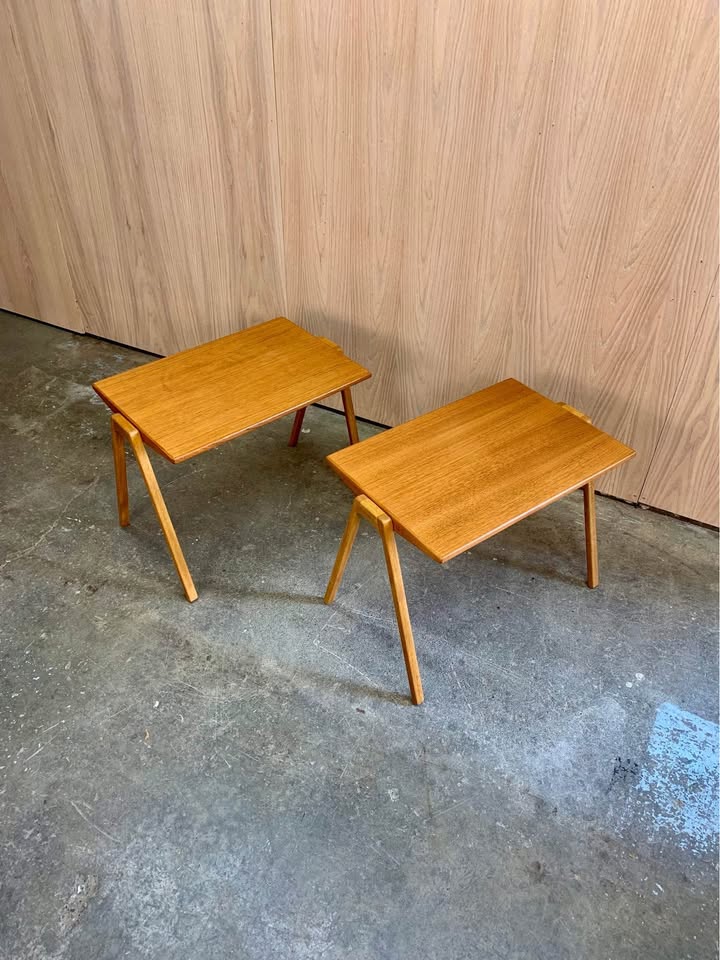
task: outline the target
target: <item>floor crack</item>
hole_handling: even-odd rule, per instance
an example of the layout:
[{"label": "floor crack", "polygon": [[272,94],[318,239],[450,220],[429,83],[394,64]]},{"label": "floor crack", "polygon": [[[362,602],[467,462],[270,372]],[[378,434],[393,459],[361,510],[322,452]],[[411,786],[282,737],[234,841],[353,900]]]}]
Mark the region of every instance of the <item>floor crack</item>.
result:
[{"label": "floor crack", "polygon": [[66,502],[50,525],[32,544],[20,551],[6,558],[0,565],[0,571],[10,563],[31,553],[51,534],[65,514],[73,502],[92,489],[96,486],[98,479],[96,476],[92,481],[75,494]]}]

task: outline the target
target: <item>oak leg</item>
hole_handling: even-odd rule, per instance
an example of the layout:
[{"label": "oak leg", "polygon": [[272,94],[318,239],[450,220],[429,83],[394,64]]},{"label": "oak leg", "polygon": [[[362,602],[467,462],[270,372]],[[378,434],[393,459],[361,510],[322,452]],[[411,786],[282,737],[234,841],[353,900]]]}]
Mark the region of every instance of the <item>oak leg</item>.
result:
[{"label": "oak leg", "polygon": [[591,588],[597,587],[599,583],[599,573],[597,541],[595,495],[594,482],[590,481],[583,487],[587,569],[587,585]]},{"label": "oak leg", "polygon": [[360,517],[364,517],[377,529],[381,537],[400,636],[412,701],[416,705],[422,704],[424,698],[398,553],[391,519],[366,496],[360,495],[354,500],[325,595],[325,603],[330,603],[334,600],[346,566],[358,529]]},{"label": "oak leg", "polygon": [[297,410],[295,416],[293,425],[288,443],[288,446],[292,447],[296,446],[299,438],[306,410],[308,408],[302,408]]},{"label": "oak leg", "polygon": [[114,464],[119,523],[123,528],[130,523],[129,513],[129,503],[125,451],[124,434],[118,426],[114,417],[111,417],[111,438]]},{"label": "oak leg", "polygon": [[[587,568],[587,586],[595,589],[599,583],[599,573],[597,543],[595,499],[594,481],[590,480],[583,488]],[[591,418],[569,404],[559,403],[562,408],[588,423],[592,423]]]},{"label": "oak leg", "polygon": [[354,444],[359,442],[357,427],[351,393],[351,388],[348,387],[341,391],[350,444]]},{"label": "oak leg", "polygon": [[138,465],[148,490],[149,495],[157,516],[169,550],[188,601],[193,602],[198,596],[163,497],[156,479],[155,473],[138,430],[122,415],[114,413],[112,420],[116,427],[128,440],[134,451]]},{"label": "oak leg", "polygon": [[385,515],[380,522],[380,530],[388,573],[410,689],[413,704],[418,705],[423,702],[424,697],[403,581],[398,552],[391,519]]},{"label": "oak leg", "polygon": [[347,522],[343,536],[336,558],[324,598],[326,604],[332,603],[335,598],[346,567],[347,563],[359,526],[359,514],[356,497],[353,503]]}]

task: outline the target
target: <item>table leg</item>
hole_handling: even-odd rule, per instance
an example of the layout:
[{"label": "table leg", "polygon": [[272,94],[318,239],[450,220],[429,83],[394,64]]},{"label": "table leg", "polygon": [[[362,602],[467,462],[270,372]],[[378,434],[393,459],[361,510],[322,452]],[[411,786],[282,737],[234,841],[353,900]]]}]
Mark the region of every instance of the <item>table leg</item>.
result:
[{"label": "table leg", "polygon": [[118,426],[114,417],[111,417],[111,438],[114,464],[119,523],[123,528],[130,523],[129,513],[129,502],[125,453],[124,434]]},{"label": "table leg", "polygon": [[288,446],[293,447],[297,445],[306,411],[307,408],[302,408],[297,410],[295,416],[293,425],[288,443]]},{"label": "table leg", "polygon": [[597,541],[595,496],[594,481],[590,481],[583,487],[587,569],[587,585],[591,588],[597,587],[599,583],[599,571]]},{"label": "table leg", "polygon": [[334,600],[341,580],[356,536],[360,517],[363,517],[374,526],[381,536],[388,574],[401,641],[412,702],[417,705],[421,704],[424,698],[400,564],[391,518],[366,496],[360,495],[354,500],[345,530],[325,595],[325,602],[330,603]]},{"label": "table leg", "polygon": [[[594,481],[590,481],[583,487],[587,569],[587,586],[595,589],[599,583],[599,575],[596,524],[595,495]],[[591,418],[567,403],[558,403],[564,409],[588,423],[592,423]]]},{"label": "table leg", "polygon": [[346,567],[347,562],[358,530],[359,524],[358,497],[353,502],[342,539],[324,597],[325,604],[331,604],[335,598]]},{"label": "table leg", "polygon": [[350,387],[342,389],[342,397],[350,444],[354,444],[359,442],[357,427]]},{"label": "table leg", "polygon": [[[155,510],[169,550],[188,601],[193,602],[198,596],[163,497],[157,482],[156,476],[139,432],[122,414],[112,414],[113,432],[113,450],[115,455],[116,475],[118,486],[118,499],[122,523],[123,514],[121,502],[120,477],[125,479],[124,493],[127,491],[125,470],[123,436],[132,447],[152,503]],[[115,438],[119,434],[118,438],[122,446],[123,464],[119,476],[118,469],[117,442]],[[129,514],[126,507],[126,518],[129,523]]]},{"label": "table leg", "polygon": [[412,701],[416,705],[422,704],[424,697],[404,586],[397,547],[391,519],[384,514],[380,521],[380,530],[394,605],[396,614]]}]

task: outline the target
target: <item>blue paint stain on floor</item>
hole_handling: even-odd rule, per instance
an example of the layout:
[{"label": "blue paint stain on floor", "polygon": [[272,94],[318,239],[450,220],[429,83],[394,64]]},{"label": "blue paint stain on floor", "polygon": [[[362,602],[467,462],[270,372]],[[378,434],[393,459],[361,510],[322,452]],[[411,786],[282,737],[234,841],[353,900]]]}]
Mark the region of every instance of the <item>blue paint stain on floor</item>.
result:
[{"label": "blue paint stain on floor", "polygon": [[719,759],[718,743],[720,730],[717,724],[685,711],[669,702],[658,707],[647,750],[647,759],[637,786],[635,798],[641,805],[640,817],[648,826],[653,837],[671,840],[680,848],[699,855],[714,853],[718,844],[719,789],[718,765]]}]

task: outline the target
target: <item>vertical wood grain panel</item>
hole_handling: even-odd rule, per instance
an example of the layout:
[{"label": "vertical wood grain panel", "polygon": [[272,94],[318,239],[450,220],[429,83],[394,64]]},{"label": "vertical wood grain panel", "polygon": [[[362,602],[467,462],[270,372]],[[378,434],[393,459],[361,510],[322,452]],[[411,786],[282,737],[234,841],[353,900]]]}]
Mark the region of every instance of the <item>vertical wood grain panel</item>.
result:
[{"label": "vertical wood grain panel", "polygon": [[[194,0],[180,5],[156,0],[1,0],[0,48],[7,70],[0,92],[0,199],[4,221],[0,245],[0,305],[165,354],[281,313],[337,341],[376,375],[356,392],[359,414],[393,424],[511,374],[577,407],[638,450],[638,458],[604,480],[603,490],[630,499],[658,497],[678,513],[706,513],[707,448],[681,422],[708,422],[709,394],[692,386],[693,362],[709,336],[702,312],[718,261],[716,4],[698,0],[595,5],[577,0],[388,0],[335,0]],[[661,469],[670,443],[676,456],[661,482]]]},{"label": "vertical wood grain panel", "polygon": [[289,316],[309,329],[342,343],[349,355],[364,356],[374,378],[355,389],[366,416],[393,410],[399,416],[403,410],[402,393],[413,362],[407,357],[402,321],[403,248],[410,191],[412,85],[415,56],[416,2],[371,3],[273,0],[273,26],[285,235],[295,261],[287,267]]},{"label": "vertical wood grain panel", "polygon": [[534,357],[543,359],[535,374],[548,393],[565,396],[611,433],[627,438],[639,453],[634,461],[603,479],[602,490],[637,501],[718,262],[717,138],[718,134],[717,11],[702,0],[666,0],[660,17],[656,5],[566,3],[556,56],[548,125],[542,134],[552,138],[541,202],[552,213],[541,245],[539,271],[545,282],[538,289],[534,312],[542,326]]},{"label": "vertical wood grain panel", "polygon": [[82,330],[83,326],[75,301],[58,225],[58,203],[52,183],[43,127],[43,117],[37,113],[30,92],[24,63],[19,53],[17,39],[12,22],[0,4],[0,59],[3,75],[0,84],[0,307],[75,330]]},{"label": "vertical wood grain panel", "polygon": [[426,4],[419,6],[413,103],[412,200],[408,207],[406,254],[408,258],[402,322],[418,372],[405,393],[406,415],[414,415],[513,374],[534,384],[535,351],[541,348],[537,335],[536,291],[544,278],[539,261],[548,212],[539,199],[547,167],[547,138],[543,138],[562,9],[558,2],[462,2]]},{"label": "vertical wood grain panel", "polygon": [[717,274],[693,342],[655,452],[641,495],[642,502],[716,526],[720,525],[719,506],[720,498],[719,479],[720,473],[718,405],[720,400],[718,378],[718,283]]},{"label": "vertical wood grain panel", "polygon": [[702,0],[617,4],[590,4],[573,0],[412,3],[406,0],[367,4],[272,1],[289,310],[315,331],[334,337],[376,373],[356,398],[359,414],[393,424],[510,374],[581,409],[638,450],[637,459],[603,480],[601,490],[637,500],[696,328],[717,261],[717,12]]},{"label": "vertical wood grain panel", "polygon": [[63,203],[62,227],[69,267],[88,331],[166,354],[285,311],[284,274],[270,20],[267,0],[201,0],[173,5],[156,0],[70,0],[62,4],[10,0],[26,62],[30,65],[33,98],[47,114],[52,133],[54,180]]}]

